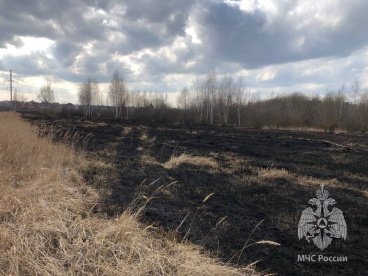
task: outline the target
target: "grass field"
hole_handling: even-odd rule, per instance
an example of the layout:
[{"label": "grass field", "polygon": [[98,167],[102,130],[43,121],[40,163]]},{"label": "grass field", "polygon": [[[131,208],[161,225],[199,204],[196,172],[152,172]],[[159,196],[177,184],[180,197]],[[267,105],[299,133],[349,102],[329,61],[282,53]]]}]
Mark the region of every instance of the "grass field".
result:
[{"label": "grass field", "polygon": [[[109,173],[110,180],[99,186],[106,192],[99,211],[113,217],[124,212],[136,197],[151,198],[140,218],[143,223],[177,233],[179,240],[189,241],[205,248],[226,262],[241,265],[257,262],[257,268],[268,273],[278,273],[282,275],[330,275],[355,273],[363,276],[367,267],[368,246],[366,236],[368,229],[367,204],[368,170],[368,137],[364,135],[330,134],[315,132],[276,130],[223,129],[195,127],[190,128],[166,125],[124,125],[115,123],[81,121],[77,122],[53,121],[61,129],[73,129],[82,135],[90,135],[89,156],[96,160],[102,160],[113,167],[113,173]],[[302,212],[321,184],[325,184],[330,196],[336,200],[336,206],[343,211],[348,228],[348,237],[346,241],[336,239],[324,252],[303,240],[299,242],[297,234],[298,222]],[[322,254],[326,256],[348,256],[348,263],[310,263],[297,261],[298,254]],[[89,183],[97,183],[102,171],[94,167],[87,167],[84,174]],[[46,124],[41,120],[36,120],[38,124]],[[264,243],[260,240],[274,241]]]},{"label": "grass field", "polygon": [[[38,130],[25,122],[16,114],[1,112],[0,117],[0,239],[0,274],[7,275],[185,275],[252,275],[256,273],[249,267],[235,268],[208,256],[200,246],[193,245],[188,242],[178,242],[173,234],[139,222],[139,212],[137,208],[128,208],[112,218],[97,210],[105,201],[101,191],[86,184],[82,172],[90,168],[96,168],[100,171],[110,172],[114,170],[111,164],[89,159],[80,151],[63,143],[53,143],[51,138],[47,137],[40,138],[37,134]],[[97,183],[103,183],[111,176],[100,174]],[[74,140],[77,136],[68,136]],[[55,132],[49,131],[50,137]]]}]

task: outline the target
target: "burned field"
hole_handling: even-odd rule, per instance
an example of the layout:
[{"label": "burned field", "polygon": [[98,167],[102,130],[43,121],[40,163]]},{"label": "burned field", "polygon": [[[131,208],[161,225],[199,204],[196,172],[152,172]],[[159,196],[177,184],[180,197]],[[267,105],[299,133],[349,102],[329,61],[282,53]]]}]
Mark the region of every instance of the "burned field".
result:
[{"label": "burned field", "polygon": [[[330,275],[354,273],[358,275],[365,275],[367,268],[368,244],[367,240],[368,226],[368,190],[368,136],[273,130],[258,130],[240,129],[142,125],[81,121],[76,122],[58,121],[50,122],[62,130],[71,128],[83,136],[90,136],[87,146],[89,157],[113,165],[113,171],[103,171],[99,166],[87,168],[84,173],[89,183],[100,186],[105,192],[104,201],[94,209],[108,216],[115,216],[127,208],[138,209],[143,206],[140,219],[148,225],[171,231],[180,240],[187,240],[200,245],[229,262],[241,265],[258,261],[256,269],[269,273],[278,273],[282,275],[323,275]],[[330,246],[322,251],[310,243],[298,240],[297,229],[302,211],[309,206],[308,201],[313,198],[320,184],[324,184],[344,214],[348,230],[347,240],[334,240]],[[347,256],[349,262],[339,263],[314,263],[297,261],[298,254],[322,254],[326,256]],[[109,182],[99,183],[99,175],[104,173],[110,176]],[[32,119],[33,123],[40,125],[46,121]]]}]

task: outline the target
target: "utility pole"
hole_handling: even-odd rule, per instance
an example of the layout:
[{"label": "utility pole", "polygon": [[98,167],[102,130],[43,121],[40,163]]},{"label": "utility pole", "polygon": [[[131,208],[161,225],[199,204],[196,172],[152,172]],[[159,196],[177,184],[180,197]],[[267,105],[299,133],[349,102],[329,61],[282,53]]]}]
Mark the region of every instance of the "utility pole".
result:
[{"label": "utility pole", "polygon": [[14,109],[16,112],[17,108],[17,90],[18,89],[14,88],[14,96],[13,94],[14,102],[13,106],[14,104]]},{"label": "utility pole", "polygon": [[10,70],[10,101],[12,102],[13,101],[12,98],[12,70]]}]

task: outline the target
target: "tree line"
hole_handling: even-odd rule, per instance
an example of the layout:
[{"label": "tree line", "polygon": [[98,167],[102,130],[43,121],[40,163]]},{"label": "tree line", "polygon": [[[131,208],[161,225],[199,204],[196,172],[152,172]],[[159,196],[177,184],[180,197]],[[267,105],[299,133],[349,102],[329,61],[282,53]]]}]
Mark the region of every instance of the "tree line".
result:
[{"label": "tree line", "polygon": [[[349,92],[345,85],[337,91],[328,93],[322,97],[309,97],[301,93],[296,93],[285,95],[281,95],[268,99],[261,100],[258,94],[249,92],[243,79],[230,76],[218,77],[214,69],[205,76],[197,79],[188,87],[184,87],[177,98],[177,107],[170,107],[167,94],[149,92],[145,91],[130,91],[122,76],[118,71],[114,71],[107,94],[107,101],[103,97],[97,81],[89,77],[80,85],[79,92],[80,114],[89,118],[96,117],[104,117],[116,120],[127,121],[175,123],[188,124],[197,124],[215,126],[232,126],[254,128],[315,128],[322,129],[327,132],[333,132],[340,129],[350,132],[368,132],[368,92],[362,92],[359,82],[355,80]],[[51,85],[47,85],[41,88],[40,95],[44,95],[43,99],[50,97]],[[348,101],[347,91],[353,96]]]},{"label": "tree line", "polygon": [[[363,92],[358,81],[354,82],[349,91],[344,84],[338,91],[330,92],[322,97],[309,97],[301,93],[294,93],[286,95],[281,95],[268,99],[260,100],[258,94],[252,93],[247,90],[242,78],[235,79],[231,76],[225,76],[218,79],[212,70],[207,76],[201,79],[197,79],[192,87],[192,92],[188,92],[187,88],[183,89],[178,99],[178,106],[182,112],[179,121],[190,123],[229,126],[239,126],[251,128],[315,128],[322,129],[327,132],[334,132],[338,129],[345,130],[349,132],[368,132],[368,91]],[[349,101],[348,92],[351,96]]]}]

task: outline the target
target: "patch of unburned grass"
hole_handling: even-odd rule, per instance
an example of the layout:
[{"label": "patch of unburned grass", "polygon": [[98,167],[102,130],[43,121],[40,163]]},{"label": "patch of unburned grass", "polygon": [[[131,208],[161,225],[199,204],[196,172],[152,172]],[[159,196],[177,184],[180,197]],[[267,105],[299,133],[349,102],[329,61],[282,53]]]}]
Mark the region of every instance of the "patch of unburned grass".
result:
[{"label": "patch of unburned grass", "polygon": [[167,169],[172,169],[177,167],[181,165],[182,164],[188,164],[201,167],[208,167],[214,169],[215,169],[219,168],[219,164],[214,159],[210,157],[198,156],[194,156],[187,154],[184,153],[178,156],[172,156],[168,161],[163,164],[163,167]]},{"label": "patch of unburned grass", "polygon": [[141,163],[145,165],[160,165],[160,163],[153,157],[149,155],[145,154],[143,154],[140,159],[141,159]]},{"label": "patch of unburned grass", "polygon": [[266,168],[268,169],[259,169],[258,172],[258,176],[262,179],[271,179],[282,178],[286,178],[290,177],[290,175],[288,171],[284,169]]},{"label": "patch of unburned grass", "polygon": [[128,135],[132,132],[133,128],[131,127],[124,127],[122,131],[122,134],[125,135],[123,136]]}]

